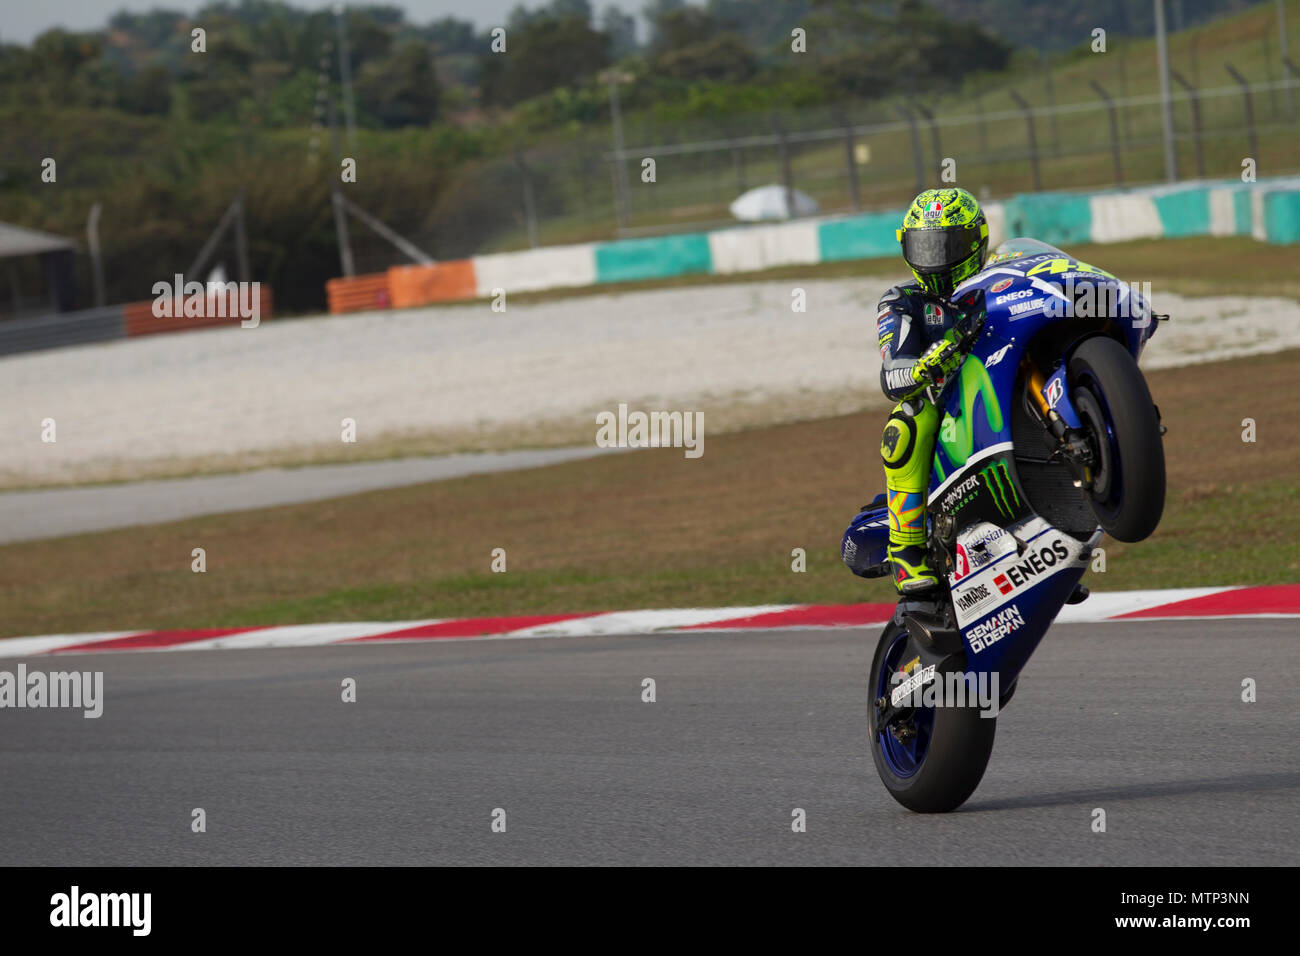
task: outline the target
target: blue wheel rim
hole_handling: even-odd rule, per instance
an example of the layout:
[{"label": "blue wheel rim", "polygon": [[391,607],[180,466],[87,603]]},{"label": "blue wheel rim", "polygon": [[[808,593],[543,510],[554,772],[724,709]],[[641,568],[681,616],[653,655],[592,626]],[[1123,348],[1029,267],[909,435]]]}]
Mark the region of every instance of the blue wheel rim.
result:
[{"label": "blue wheel rim", "polygon": [[[884,725],[878,729],[876,744],[891,772],[900,778],[909,778],[919,771],[924,762],[932,736],[934,717],[934,711],[930,708],[919,708],[914,711],[912,722],[916,732],[909,742],[903,744]],[[908,635],[906,631],[900,631],[884,656],[877,679],[876,698],[887,696],[893,688],[890,683],[890,676],[899,670],[906,652]]]},{"label": "blue wheel rim", "polygon": [[1080,375],[1077,385],[1086,389],[1097,403],[1105,420],[1099,424],[1103,427],[1103,433],[1096,436],[1107,444],[1111,462],[1110,484],[1106,501],[1102,506],[1109,508],[1111,502],[1122,500],[1123,490],[1122,483],[1123,465],[1111,415],[1110,405],[1100,384],[1092,374]]}]

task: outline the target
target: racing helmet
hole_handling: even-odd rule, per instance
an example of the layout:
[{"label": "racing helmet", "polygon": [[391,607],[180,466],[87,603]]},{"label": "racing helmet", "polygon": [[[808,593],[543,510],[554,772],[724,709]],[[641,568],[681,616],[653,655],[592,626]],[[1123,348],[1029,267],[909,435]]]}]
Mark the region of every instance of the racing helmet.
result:
[{"label": "racing helmet", "polygon": [[974,196],[963,188],[927,189],[913,200],[896,235],[902,249],[902,254],[917,280],[930,294],[946,297],[963,281],[981,270],[987,257],[989,229],[987,221]]}]

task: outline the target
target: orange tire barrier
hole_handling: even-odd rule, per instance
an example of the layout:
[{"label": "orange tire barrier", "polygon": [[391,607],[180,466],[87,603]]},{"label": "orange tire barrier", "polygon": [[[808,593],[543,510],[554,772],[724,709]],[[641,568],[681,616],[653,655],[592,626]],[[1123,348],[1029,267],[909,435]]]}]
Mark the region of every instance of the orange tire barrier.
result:
[{"label": "orange tire barrier", "polygon": [[437,302],[474,299],[477,295],[475,270],[471,259],[462,259],[424,265],[394,266],[387,272],[392,307],[397,308],[422,305]]},{"label": "orange tire barrier", "polygon": [[[154,314],[155,300],[125,304],[123,308],[127,336],[143,335],[223,325],[238,325],[245,321],[240,311],[239,294],[226,294],[224,311],[216,301],[209,315],[205,299],[202,306],[205,314],[158,316]],[[258,285],[258,322],[271,318],[272,304],[272,294],[269,286]]]},{"label": "orange tire barrier", "polygon": [[326,282],[326,288],[329,311],[333,314],[390,308],[391,303],[388,273],[376,273],[361,276],[334,278]]}]

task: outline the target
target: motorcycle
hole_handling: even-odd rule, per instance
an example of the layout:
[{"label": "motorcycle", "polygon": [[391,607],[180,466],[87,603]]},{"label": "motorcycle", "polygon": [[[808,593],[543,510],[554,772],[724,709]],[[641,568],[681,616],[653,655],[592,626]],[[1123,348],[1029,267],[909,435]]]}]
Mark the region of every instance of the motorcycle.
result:
[{"label": "motorcycle", "polygon": [[[936,442],[927,512],[928,550],[942,588],[923,599],[902,598],[879,639],[870,670],[869,730],[874,764],[887,790],[899,803],[916,812],[950,812],[971,797],[983,776],[992,751],[998,713],[1010,701],[1022,670],[1064,605],[1087,599],[1081,580],[1104,533],[1124,542],[1142,541],[1156,529],[1163,511],[1165,491],[1164,428],[1137,361],[1161,319],[1136,289],[1054,247],[1032,239],[1012,239],[997,248],[982,271],[958,286],[951,298],[962,311],[957,346],[966,357],[956,374],[927,386],[927,397],[944,413]],[[859,511],[842,538],[842,559],[859,577],[887,576],[889,516],[883,493]]]}]

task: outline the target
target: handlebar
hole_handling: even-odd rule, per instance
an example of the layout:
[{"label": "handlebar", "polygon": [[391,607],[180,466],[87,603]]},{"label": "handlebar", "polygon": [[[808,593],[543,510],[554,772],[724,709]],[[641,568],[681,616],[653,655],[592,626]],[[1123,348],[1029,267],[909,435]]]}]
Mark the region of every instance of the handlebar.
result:
[{"label": "handlebar", "polygon": [[[982,311],[969,322],[969,326],[953,344],[957,351],[965,357],[974,345],[982,331],[987,318],[986,312]],[[932,383],[926,387],[925,392],[927,399],[937,406],[941,406],[940,399],[954,376],[950,376],[941,383]],[[958,327],[968,318],[964,317],[958,323]]]}]

